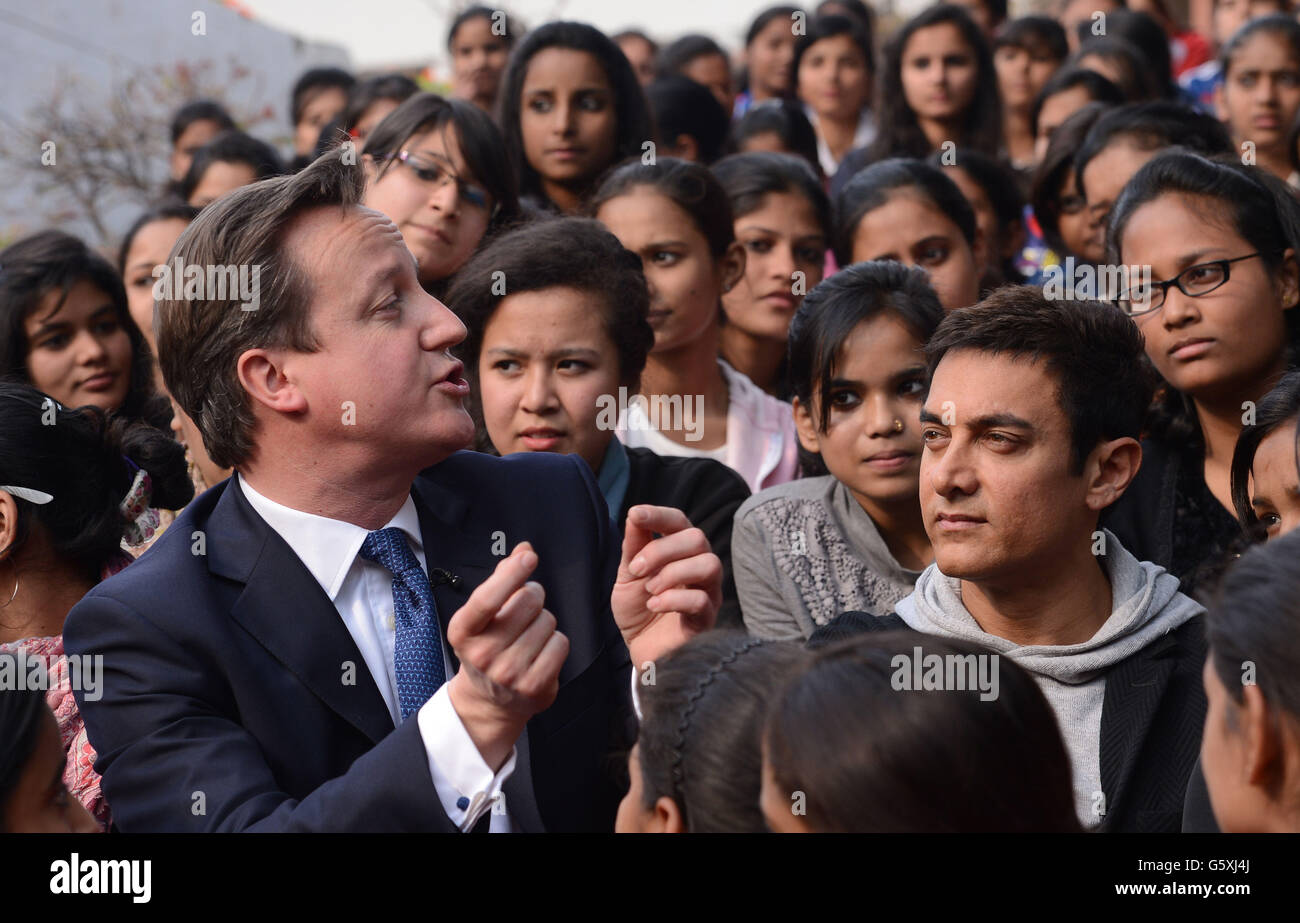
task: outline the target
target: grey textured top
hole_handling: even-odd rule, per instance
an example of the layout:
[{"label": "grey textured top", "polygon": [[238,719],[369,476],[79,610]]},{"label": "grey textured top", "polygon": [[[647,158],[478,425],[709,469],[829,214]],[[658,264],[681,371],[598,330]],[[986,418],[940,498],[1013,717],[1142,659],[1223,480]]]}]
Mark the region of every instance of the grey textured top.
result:
[{"label": "grey textured top", "polygon": [[790,482],[756,493],[739,508],[735,517],[731,551],[735,579],[746,628],[755,637],[777,640],[807,639],[815,629],[847,610],[860,610],[881,616],[892,612],[895,604],[910,594],[920,572],[906,569],[895,560],[872,520],[845,486],[830,475]]}]

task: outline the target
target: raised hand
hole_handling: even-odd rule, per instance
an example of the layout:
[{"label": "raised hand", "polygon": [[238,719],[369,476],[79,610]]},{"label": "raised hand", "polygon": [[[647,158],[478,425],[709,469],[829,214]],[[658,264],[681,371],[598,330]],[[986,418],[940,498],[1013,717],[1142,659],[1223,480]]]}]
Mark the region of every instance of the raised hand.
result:
[{"label": "raised hand", "polygon": [[567,637],[556,630],[557,621],[544,607],[544,591],[538,583],[527,580],[539,561],[536,553],[526,541],[498,564],[492,575],[479,586],[448,623],[447,638],[462,666],[449,685],[450,701],[480,753],[494,772],[504,764],[528,720],[551,704],[557,696],[560,670],[570,647]]},{"label": "raised hand", "polygon": [[619,568],[610,603],[614,616],[637,669],[676,648],[694,636],[713,627],[721,600],[722,568],[720,560],[712,552],[706,536],[678,509],[640,504],[629,509]]}]

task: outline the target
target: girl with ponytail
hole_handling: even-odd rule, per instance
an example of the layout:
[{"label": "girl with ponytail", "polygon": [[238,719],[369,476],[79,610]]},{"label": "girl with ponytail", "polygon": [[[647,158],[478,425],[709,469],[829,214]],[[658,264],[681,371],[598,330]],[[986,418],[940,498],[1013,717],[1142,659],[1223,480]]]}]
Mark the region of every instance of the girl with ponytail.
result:
[{"label": "girl with ponytail", "polygon": [[45,699],[55,714],[68,759],[64,775],[66,787],[103,827],[111,820],[93,769],[94,757],[71,690],[72,678],[93,679],[95,674],[69,668],[62,647],[63,622],[73,605],[98,582],[126,566],[133,558],[123,550],[149,541],[157,527],[156,508],[174,509],[184,506],[194,496],[182,446],[160,429],[122,417],[111,417],[95,406],[69,411],[29,385],[0,381],[0,651],[43,661],[50,680]]}]

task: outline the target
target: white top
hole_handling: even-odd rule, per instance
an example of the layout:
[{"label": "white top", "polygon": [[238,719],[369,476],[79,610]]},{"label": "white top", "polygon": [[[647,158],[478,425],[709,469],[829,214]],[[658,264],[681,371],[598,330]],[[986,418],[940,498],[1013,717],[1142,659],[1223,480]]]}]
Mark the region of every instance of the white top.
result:
[{"label": "white top", "polygon": [[[835,160],[818,127],[818,118],[813,110],[805,104],[804,111],[815,130],[819,161],[826,178],[833,177],[840,165],[840,161]],[[873,116],[869,108],[864,107],[861,111],[853,140],[846,154],[869,145],[876,138],[877,130]]]},{"label": "white top", "polygon": [[[726,424],[727,442],[718,449],[703,451],[669,439],[656,430],[665,424],[662,419],[651,419],[646,413],[643,400],[629,401],[625,412],[620,414],[617,435],[626,447],[648,448],[660,455],[714,458],[729,466],[744,478],[752,492],[792,480],[798,476],[798,441],[791,405],[764,392],[745,375],[719,358],[718,362],[728,387],[729,404]],[[686,399],[699,401],[689,406],[699,406],[704,398],[697,395]],[[664,415],[651,406],[652,417],[660,418]]]},{"label": "white top", "polygon": [[[395,672],[395,617],[390,570],[359,555],[368,531],[356,525],[291,509],[258,493],[237,473],[240,485],[254,510],[284,539],[328,595],[357,646],[390,711],[395,726],[402,721]],[[513,751],[499,772],[493,773],[481,756],[450,701],[446,683],[416,713],[434,787],[446,815],[463,831],[469,830],[499,800],[504,808],[503,785],[515,769],[517,752]],[[409,497],[387,526],[402,529],[420,566],[427,572],[419,520],[413,499]],[[512,832],[510,816],[498,807],[490,817],[490,832]],[[447,640],[441,639],[446,675],[454,675],[447,654]],[[469,799],[467,809],[457,805],[462,798]]]}]

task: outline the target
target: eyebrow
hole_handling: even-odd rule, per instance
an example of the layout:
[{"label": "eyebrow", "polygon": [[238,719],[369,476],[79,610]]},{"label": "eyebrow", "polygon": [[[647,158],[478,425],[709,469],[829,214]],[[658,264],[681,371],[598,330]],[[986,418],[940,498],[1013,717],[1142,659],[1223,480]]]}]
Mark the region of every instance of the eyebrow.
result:
[{"label": "eyebrow", "polygon": [[[366,279],[364,291],[366,295],[374,294],[388,282],[401,275],[402,267],[400,261],[394,260],[379,267]],[[418,277],[419,264],[417,258],[407,250],[407,254],[412,261],[414,269]]]},{"label": "eyebrow", "polygon": [[[600,357],[599,350],[582,347],[563,347],[545,354],[549,358],[554,358],[574,356],[583,356]],[[487,353],[500,355],[513,358],[525,358],[532,354],[527,351],[508,347],[493,347],[486,350]]]},{"label": "eyebrow", "polygon": [[[1004,412],[989,414],[975,418],[964,424],[969,428],[981,429],[1002,428],[1013,428],[1033,432],[1037,429],[1032,423],[1013,414]],[[923,408],[920,416],[921,422],[945,425],[941,418],[927,408]]]},{"label": "eyebrow", "polygon": [[[751,233],[755,232],[779,236],[783,233],[781,230],[768,228],[760,225],[752,224],[747,225],[742,225],[737,229],[739,233]],[[825,234],[815,233],[792,238],[797,241],[825,240]]]},{"label": "eyebrow", "polygon": [[[31,336],[31,339],[35,339],[48,333],[65,329],[73,325],[67,320],[44,321]],[[105,304],[94,310],[89,317],[89,321],[94,321],[106,312],[117,314],[112,304]]]},{"label": "eyebrow", "polygon": [[[926,372],[925,365],[917,365],[892,373],[889,377],[889,382],[897,382]],[[836,377],[831,379],[830,384],[831,388],[851,387],[856,388],[864,385],[861,380]]]}]

